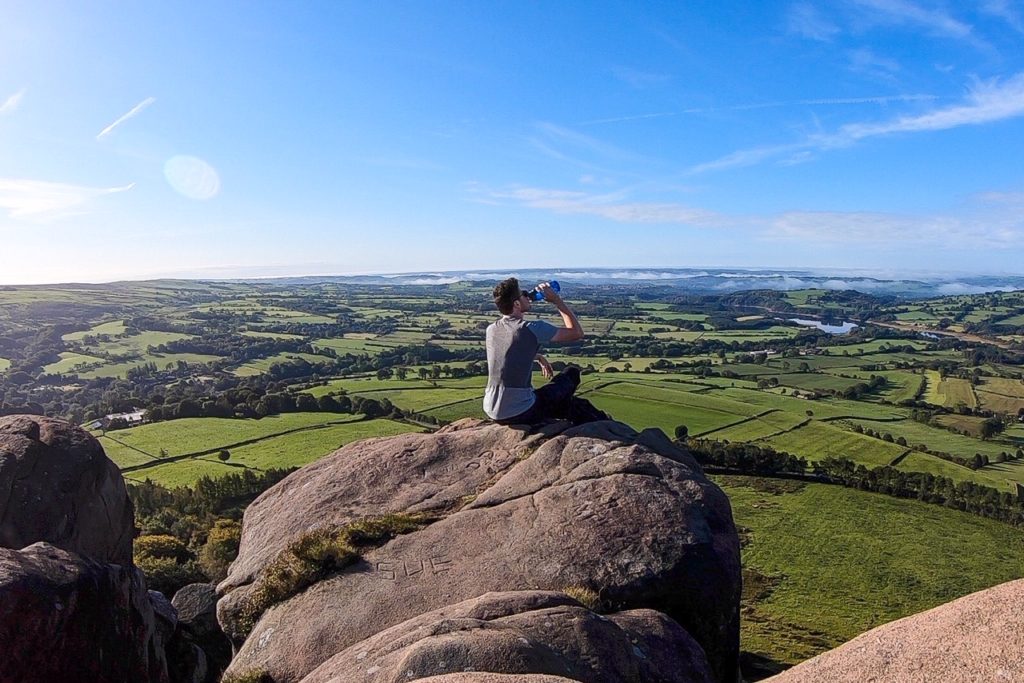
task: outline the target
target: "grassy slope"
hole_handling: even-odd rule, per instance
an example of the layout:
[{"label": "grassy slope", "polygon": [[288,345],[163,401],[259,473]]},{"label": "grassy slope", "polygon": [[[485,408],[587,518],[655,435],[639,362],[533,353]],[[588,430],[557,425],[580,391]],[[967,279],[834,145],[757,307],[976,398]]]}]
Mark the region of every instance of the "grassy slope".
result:
[{"label": "grassy slope", "polygon": [[1013,527],[937,506],[827,485],[809,484],[794,493],[775,495],[739,485],[745,478],[715,478],[730,497],[737,526],[749,528],[751,541],[741,552],[745,568],[779,580],[770,595],[745,607],[741,647],[792,664],[835,646],[875,626],[929,608],[983,588],[1024,576],[1024,532]]}]

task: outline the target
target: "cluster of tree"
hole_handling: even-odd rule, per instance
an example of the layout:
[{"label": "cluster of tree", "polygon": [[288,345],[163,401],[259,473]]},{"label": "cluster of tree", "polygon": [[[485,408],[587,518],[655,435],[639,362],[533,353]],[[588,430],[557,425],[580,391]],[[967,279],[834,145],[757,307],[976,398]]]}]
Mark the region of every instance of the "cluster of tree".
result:
[{"label": "cluster of tree", "polygon": [[251,337],[233,333],[205,333],[200,335],[167,342],[147,348],[150,353],[166,354],[171,353],[189,353],[221,356],[233,363],[240,363],[285,352],[314,354],[316,350],[308,343],[300,339],[261,337]]},{"label": "cluster of tree", "polygon": [[202,477],[194,487],[167,488],[148,480],[138,484],[128,483],[127,490],[134,506],[139,535],[135,540],[135,562],[146,574],[148,586],[170,597],[183,586],[195,582],[218,582],[226,576],[228,566],[237,554],[241,528],[240,521],[244,507],[260,494],[291,473],[294,469],[274,469],[259,473],[246,469],[240,474],[230,474],[217,479]]},{"label": "cluster of tree", "polygon": [[917,472],[905,472],[889,466],[882,466],[869,469],[846,458],[827,458],[814,464],[813,473],[826,477],[829,481],[853,488],[904,498],[915,498],[922,501],[946,506],[1019,526],[1024,524],[1024,502],[1018,496],[969,481],[956,482],[950,478]]},{"label": "cluster of tree", "polygon": [[[762,476],[787,473],[792,474],[803,474],[808,468],[807,460],[766,446],[747,443],[734,443],[709,439],[690,439],[686,443],[693,456],[703,465],[729,469]],[[676,428],[676,440],[685,440],[686,432]]]},{"label": "cluster of tree", "polygon": [[369,418],[390,416],[399,417],[404,414],[386,398],[376,399],[360,396],[349,397],[343,393],[325,395],[317,398],[307,393],[294,393],[286,391],[265,393],[229,391],[214,395],[197,398],[185,398],[179,402],[152,406],[146,410],[146,420],[154,422],[191,417],[260,418],[270,415],[298,412],[321,412],[362,414]]},{"label": "cluster of tree", "polygon": [[[443,377],[454,378],[459,378],[484,375],[488,372],[486,363],[481,361],[473,361],[463,366],[454,366],[447,364],[442,365],[434,364],[429,367],[422,366],[416,369],[415,374],[422,380],[436,380]],[[407,379],[411,373],[410,369],[404,366],[384,367],[377,370],[376,375],[378,379],[384,380],[395,377],[401,380]]]}]

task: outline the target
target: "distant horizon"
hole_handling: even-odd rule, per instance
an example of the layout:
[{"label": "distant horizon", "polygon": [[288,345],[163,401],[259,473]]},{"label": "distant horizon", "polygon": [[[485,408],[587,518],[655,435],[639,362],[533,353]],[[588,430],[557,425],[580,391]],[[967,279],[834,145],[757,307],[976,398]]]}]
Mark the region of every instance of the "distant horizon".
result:
[{"label": "distant horizon", "polygon": [[[769,288],[786,290],[807,288],[840,289],[892,290],[897,283],[926,283],[947,294],[978,293],[985,291],[1016,291],[1024,289],[1024,275],[1011,273],[926,270],[903,270],[897,273],[889,269],[837,268],[815,268],[725,265],[690,267],[658,266],[490,267],[444,270],[383,271],[338,273],[295,273],[211,277],[165,274],[159,276],[105,280],[75,280],[59,282],[0,282],[1,287],[56,287],[95,286],[167,281],[181,281],[201,283],[296,281],[349,281],[353,284],[411,286],[438,286],[463,282],[495,281],[512,276],[539,279],[550,278],[582,283],[675,284],[712,280],[746,282],[753,288],[762,283]],[[736,291],[736,287],[727,282],[717,288]]]}]

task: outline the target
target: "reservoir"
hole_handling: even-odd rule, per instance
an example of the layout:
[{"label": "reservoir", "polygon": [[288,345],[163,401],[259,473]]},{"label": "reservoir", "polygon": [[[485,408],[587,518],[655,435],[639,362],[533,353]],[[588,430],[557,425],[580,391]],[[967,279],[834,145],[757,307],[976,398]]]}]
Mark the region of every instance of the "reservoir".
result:
[{"label": "reservoir", "polygon": [[787,320],[803,326],[814,327],[827,333],[839,335],[848,333],[854,328],[859,326],[855,323],[844,321],[838,325],[829,325],[816,320],[796,318],[791,318]]}]

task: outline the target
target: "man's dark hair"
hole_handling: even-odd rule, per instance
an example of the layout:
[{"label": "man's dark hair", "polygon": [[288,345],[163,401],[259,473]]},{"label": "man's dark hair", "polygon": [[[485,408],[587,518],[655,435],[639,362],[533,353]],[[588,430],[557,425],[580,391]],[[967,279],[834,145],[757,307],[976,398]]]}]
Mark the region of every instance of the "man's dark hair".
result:
[{"label": "man's dark hair", "polygon": [[496,285],[493,291],[495,304],[500,312],[505,315],[509,315],[513,312],[514,304],[520,297],[522,291],[517,278],[512,277],[505,280]]}]

